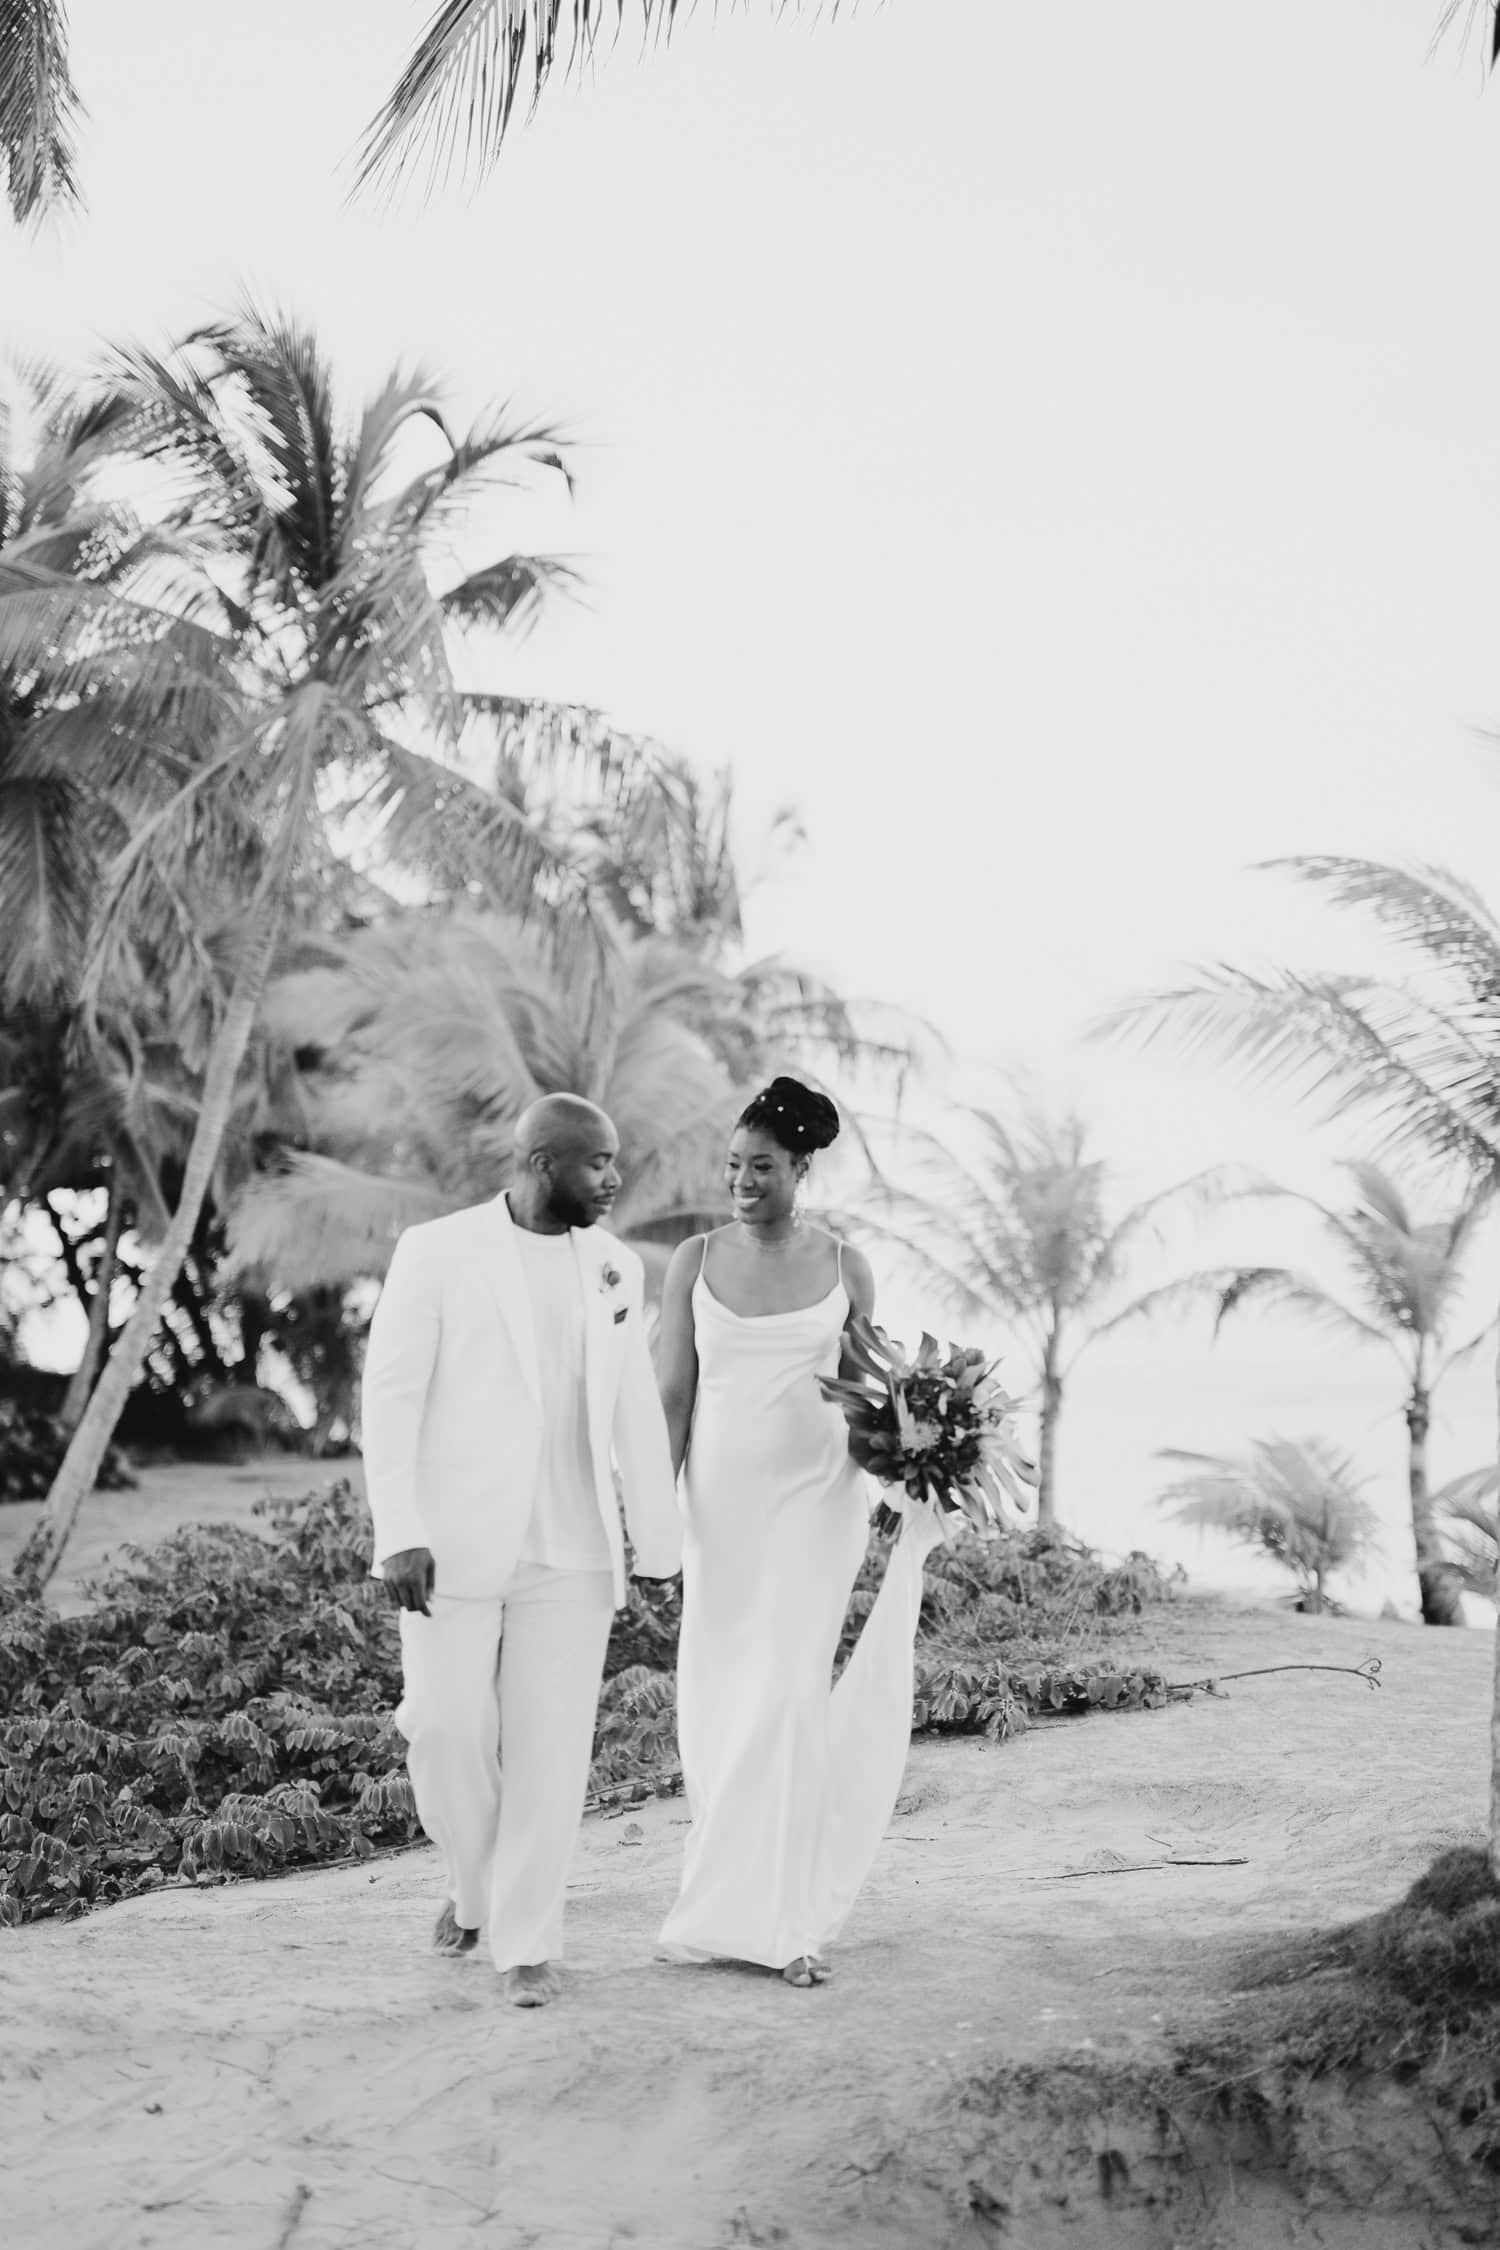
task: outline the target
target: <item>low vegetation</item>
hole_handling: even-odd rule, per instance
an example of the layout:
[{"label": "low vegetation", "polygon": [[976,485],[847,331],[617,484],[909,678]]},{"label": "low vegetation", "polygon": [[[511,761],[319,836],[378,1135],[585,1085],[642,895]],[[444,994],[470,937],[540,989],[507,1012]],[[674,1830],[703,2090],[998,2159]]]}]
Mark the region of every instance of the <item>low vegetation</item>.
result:
[{"label": "low vegetation", "polygon": [[[0,1921],[14,1923],[95,1905],[168,1883],[208,1882],[366,1855],[419,1836],[393,1711],[400,1694],[396,1619],[380,1586],[368,1578],[367,1516],[348,1483],[291,1502],[262,1502],[263,1532],[237,1526],[183,1529],[100,1580],[90,1612],[66,1620],[0,1581]],[[1165,1701],[1161,1675],[1115,1661],[1111,1645],[1144,1605],[1166,1598],[1171,1585],[1140,1555],[1116,1570],[1060,1534],[1037,1532],[982,1547],[968,1540],[932,1558],[918,1649],[915,1720],[920,1728],[1008,1737],[1034,1717]],[[593,1802],[609,1810],[678,1788],[672,1670],[679,1612],[676,1589],[636,1589],[612,1636],[596,1746]],[[873,1554],[851,1604],[846,1649],[876,1591],[884,1558]]]}]

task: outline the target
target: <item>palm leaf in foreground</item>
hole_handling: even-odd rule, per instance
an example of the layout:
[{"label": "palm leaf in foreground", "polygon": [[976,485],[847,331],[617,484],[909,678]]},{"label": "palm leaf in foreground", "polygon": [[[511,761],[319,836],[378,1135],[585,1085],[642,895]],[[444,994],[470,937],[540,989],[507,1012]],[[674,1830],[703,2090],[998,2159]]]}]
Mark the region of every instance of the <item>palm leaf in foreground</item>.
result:
[{"label": "palm leaf in foreground", "polygon": [[69,65],[67,13],[62,0],[0,0],[0,163],[11,213],[22,224],[79,201],[75,167],[75,127],[81,112]]},{"label": "palm leaf in foreground", "polygon": [[[529,67],[533,113],[544,85],[562,58],[565,69],[593,61],[601,31],[613,14],[617,37],[627,11],[623,0],[557,0],[444,0],[423,32],[390,96],[365,132],[359,153],[357,186],[395,187],[412,169],[426,172],[429,191],[457,171],[476,186],[493,170]],[[669,36],[683,0],[636,0],[645,38]],[[783,0],[777,14],[797,9],[800,0]],[[832,0],[830,14],[837,17],[840,0]],[[564,52],[565,17],[569,31]]]}]

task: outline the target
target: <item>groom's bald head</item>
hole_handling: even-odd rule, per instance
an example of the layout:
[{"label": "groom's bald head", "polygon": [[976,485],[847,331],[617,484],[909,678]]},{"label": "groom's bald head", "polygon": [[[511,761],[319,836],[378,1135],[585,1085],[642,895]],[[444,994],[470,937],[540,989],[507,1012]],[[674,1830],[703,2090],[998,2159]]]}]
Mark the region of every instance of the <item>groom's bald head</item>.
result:
[{"label": "groom's bald head", "polygon": [[521,1113],[514,1130],[515,1185],[511,1191],[512,1206],[524,1223],[585,1228],[608,1216],[620,1187],[618,1132],[605,1112],[582,1098],[565,1094],[543,1096]]},{"label": "groom's bald head", "polygon": [[577,1096],[554,1094],[542,1097],[527,1107],[517,1120],[512,1140],[517,1161],[528,1164],[535,1155],[568,1153],[584,1146],[611,1144],[617,1152],[618,1138],[611,1120],[599,1107]]}]

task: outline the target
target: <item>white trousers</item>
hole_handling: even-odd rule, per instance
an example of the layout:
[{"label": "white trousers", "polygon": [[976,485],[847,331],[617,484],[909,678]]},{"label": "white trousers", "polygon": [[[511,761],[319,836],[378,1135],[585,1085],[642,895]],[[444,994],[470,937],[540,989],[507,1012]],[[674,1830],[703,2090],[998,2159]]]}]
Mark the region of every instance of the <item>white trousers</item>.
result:
[{"label": "white trousers", "polygon": [[401,1611],[404,1694],[394,1718],[408,1742],[408,1768],[422,1827],[444,1855],[450,1897],[459,1926],[485,1929],[496,1970],[561,1959],[564,1894],[585,1798],[603,1667],[614,1605],[612,1576],[608,1570],[568,1571],[522,1563],[501,1596],[476,1600],[433,1595],[430,1616]]}]

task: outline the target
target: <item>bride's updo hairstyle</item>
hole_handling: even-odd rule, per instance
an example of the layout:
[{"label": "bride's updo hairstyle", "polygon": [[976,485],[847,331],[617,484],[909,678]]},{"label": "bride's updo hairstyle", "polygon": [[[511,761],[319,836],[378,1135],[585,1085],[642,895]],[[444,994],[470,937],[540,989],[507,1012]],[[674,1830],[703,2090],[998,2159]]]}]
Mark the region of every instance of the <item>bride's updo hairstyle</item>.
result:
[{"label": "bride's updo hairstyle", "polygon": [[779,1075],[745,1107],[737,1127],[761,1132],[778,1143],[790,1156],[804,1163],[837,1140],[841,1127],[839,1112],[830,1098],[789,1077]]}]

